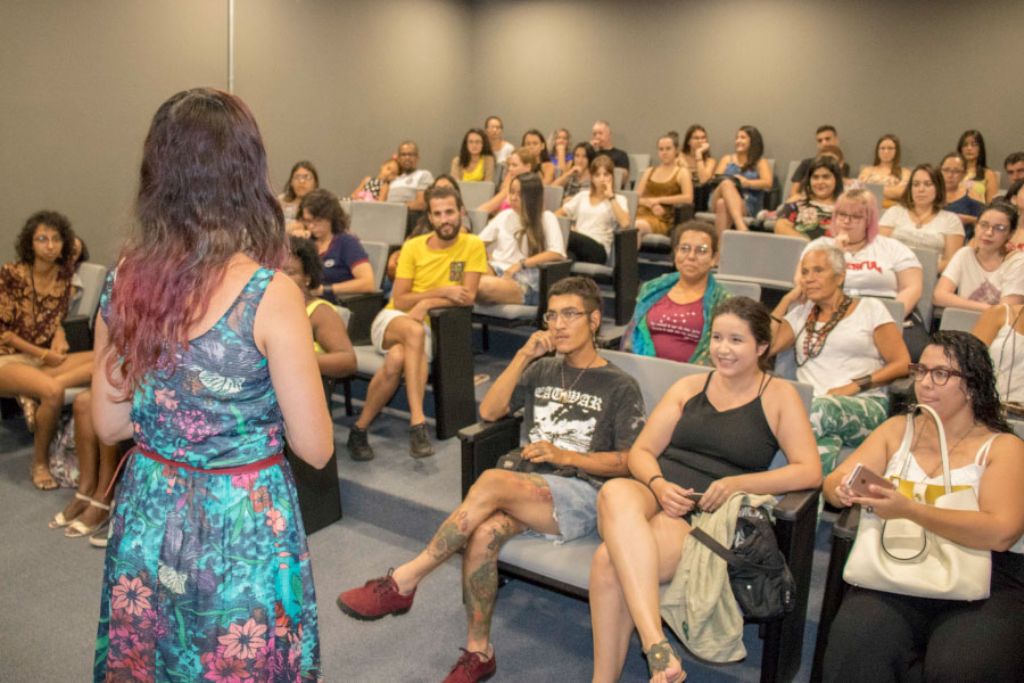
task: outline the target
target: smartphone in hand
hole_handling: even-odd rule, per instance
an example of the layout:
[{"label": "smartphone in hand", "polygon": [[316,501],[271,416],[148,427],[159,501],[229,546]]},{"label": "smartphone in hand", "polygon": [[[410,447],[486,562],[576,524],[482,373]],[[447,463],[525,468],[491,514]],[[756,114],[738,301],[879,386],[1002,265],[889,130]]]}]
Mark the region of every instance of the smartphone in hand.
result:
[{"label": "smartphone in hand", "polygon": [[894,488],[894,485],[888,480],[876,474],[862,465],[864,464],[858,464],[848,477],[845,483],[847,486],[855,495],[865,497],[877,497],[868,489],[871,484],[884,488]]}]

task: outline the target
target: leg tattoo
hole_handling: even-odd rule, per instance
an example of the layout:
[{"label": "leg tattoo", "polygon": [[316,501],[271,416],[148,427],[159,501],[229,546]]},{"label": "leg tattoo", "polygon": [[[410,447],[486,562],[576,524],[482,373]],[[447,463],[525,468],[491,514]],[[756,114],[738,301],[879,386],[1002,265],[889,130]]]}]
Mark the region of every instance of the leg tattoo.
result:
[{"label": "leg tattoo", "polygon": [[467,514],[464,510],[456,510],[442,525],[435,534],[429,546],[428,551],[431,557],[438,562],[442,562],[464,546],[469,536]]},{"label": "leg tattoo", "polygon": [[467,566],[464,587],[464,598],[469,624],[469,635],[471,639],[478,639],[485,642],[489,640],[489,632],[498,586],[497,558],[502,547],[510,538],[520,533],[519,524],[502,514],[501,519],[487,529],[490,537],[481,559],[482,562],[478,568],[471,570]]}]

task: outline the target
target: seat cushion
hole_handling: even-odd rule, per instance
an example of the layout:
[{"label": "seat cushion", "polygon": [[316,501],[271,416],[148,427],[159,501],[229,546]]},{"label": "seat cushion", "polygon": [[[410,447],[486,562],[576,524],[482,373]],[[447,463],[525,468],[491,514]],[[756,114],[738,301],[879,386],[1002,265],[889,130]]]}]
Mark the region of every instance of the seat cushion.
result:
[{"label": "seat cushion", "polygon": [[357,372],[364,375],[373,375],[383,364],[383,356],[378,353],[372,346],[355,346],[354,350],[356,354],[357,362]]},{"label": "seat cushion", "polygon": [[501,551],[499,558],[502,562],[522,569],[584,590],[588,589],[591,561],[594,553],[601,542],[595,532],[586,536],[557,546],[551,541],[544,538],[531,535],[519,535],[508,541]]},{"label": "seat cushion", "polygon": [[479,304],[474,306],[473,313],[479,315],[510,320],[534,320],[537,315],[537,307],[524,305],[505,304],[483,305]]},{"label": "seat cushion", "polygon": [[613,268],[605,265],[590,263],[574,262],[572,266],[572,273],[594,277],[599,276],[609,277],[613,276]]}]

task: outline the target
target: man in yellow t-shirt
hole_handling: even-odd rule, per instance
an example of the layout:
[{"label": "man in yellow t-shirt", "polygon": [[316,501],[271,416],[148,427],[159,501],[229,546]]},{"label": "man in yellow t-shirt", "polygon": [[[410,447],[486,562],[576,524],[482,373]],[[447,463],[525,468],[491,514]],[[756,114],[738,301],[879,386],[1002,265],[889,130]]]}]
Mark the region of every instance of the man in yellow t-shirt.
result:
[{"label": "man in yellow t-shirt", "polygon": [[391,301],[374,319],[371,329],[372,342],[377,351],[385,356],[384,363],[371,380],[363,410],[350,431],[347,447],[353,460],[370,460],[375,456],[368,442],[367,429],[394,393],[404,374],[410,416],[410,453],[415,459],[433,455],[423,410],[424,393],[431,350],[430,328],[424,321],[430,309],[454,306],[473,306],[480,278],[488,270],[484,244],[477,236],[461,232],[462,199],[456,190],[442,186],[427,191],[425,199],[432,232],[406,241],[400,253]]}]

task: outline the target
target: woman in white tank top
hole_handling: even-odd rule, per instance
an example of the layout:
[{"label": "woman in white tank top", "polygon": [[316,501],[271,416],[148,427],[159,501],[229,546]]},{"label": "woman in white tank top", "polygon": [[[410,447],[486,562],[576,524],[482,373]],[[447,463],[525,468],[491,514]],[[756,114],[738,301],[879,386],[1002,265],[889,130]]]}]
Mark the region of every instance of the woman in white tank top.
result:
[{"label": "woman in white tank top", "polygon": [[971,333],[988,346],[991,358],[995,368],[998,392],[1002,401],[1020,404],[1024,403],[1024,305],[1004,305],[992,306],[982,314]]}]

